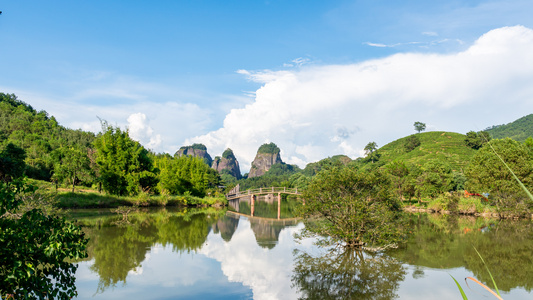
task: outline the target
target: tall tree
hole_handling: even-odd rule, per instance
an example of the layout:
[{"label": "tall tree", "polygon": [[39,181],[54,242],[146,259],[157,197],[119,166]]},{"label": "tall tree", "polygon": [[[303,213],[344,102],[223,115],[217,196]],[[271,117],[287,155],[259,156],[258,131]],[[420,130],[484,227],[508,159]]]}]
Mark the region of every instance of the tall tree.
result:
[{"label": "tall tree", "polygon": [[416,129],[417,133],[419,133],[423,131],[425,131],[426,127],[426,124],[421,122],[418,122],[418,121],[414,123],[415,131]]},{"label": "tall tree", "polygon": [[378,147],[376,142],[370,142],[365,146],[364,150],[367,158],[371,160],[372,164],[379,157],[376,152]]},{"label": "tall tree", "polygon": [[102,120],[102,131],[95,140],[94,145],[97,151],[96,160],[101,181],[104,189],[111,194],[120,195],[133,195],[137,194],[141,191],[151,191],[157,183],[157,179],[153,166],[153,162],[149,155],[148,151],[137,142],[131,139],[127,131],[122,131],[120,128],[111,126],[106,122]]},{"label": "tall tree", "polygon": [[305,224],[304,235],[311,235],[328,236],[320,241],[324,244],[338,244],[351,248],[360,249],[366,246],[375,247],[384,247],[399,242],[403,237],[403,226],[400,216],[400,204],[398,200],[391,197],[389,188],[390,184],[388,177],[379,170],[368,172],[359,172],[355,169],[349,167],[339,168],[335,167],[328,170],[324,170],[315,176],[304,192],[305,205],[302,206],[302,214]]},{"label": "tall tree", "polygon": [[74,192],[76,184],[81,181],[88,181],[92,179],[92,171],[90,167],[90,160],[84,148],[79,146],[77,147],[64,147],[60,148],[55,151],[56,163],[54,166],[54,174],[52,178],[60,182],[65,182],[72,186],[72,192]]}]

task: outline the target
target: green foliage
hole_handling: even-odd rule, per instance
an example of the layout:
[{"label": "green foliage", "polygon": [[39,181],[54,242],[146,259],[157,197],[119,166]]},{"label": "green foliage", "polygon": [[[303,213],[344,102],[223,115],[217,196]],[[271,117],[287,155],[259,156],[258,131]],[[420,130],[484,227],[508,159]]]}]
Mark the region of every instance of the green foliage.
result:
[{"label": "green foliage", "polygon": [[303,235],[324,235],[328,237],[320,242],[324,244],[341,244],[347,247],[361,248],[367,245],[374,247],[386,247],[399,241],[404,237],[399,201],[391,197],[388,188],[390,184],[387,176],[380,171],[366,172],[359,172],[354,168],[345,167],[326,170],[317,174],[304,192],[303,197],[306,201],[302,209],[302,216],[306,225]]},{"label": "green foliage", "polygon": [[505,125],[501,125],[490,127],[485,130],[495,139],[502,139],[508,137],[514,140],[521,142],[525,141],[528,137],[533,136],[533,114],[530,114],[510,123]]},{"label": "green foliage", "polygon": [[50,180],[55,162],[52,156],[53,151],[61,147],[65,147],[78,146],[84,148],[89,148],[95,137],[93,133],[76,130],[67,129],[59,125],[54,117],[49,117],[45,111],[38,112],[29,105],[18,99],[15,95],[0,93],[0,146],[4,146],[10,143],[26,151],[26,167],[25,174],[31,178],[46,180]]},{"label": "green foliage", "polygon": [[270,143],[266,143],[260,146],[257,152],[259,153],[276,154],[280,152],[280,150],[276,144],[272,142]]},{"label": "green foliage", "polygon": [[465,145],[473,149],[477,150],[492,139],[490,135],[487,131],[483,131],[479,132],[470,131],[466,134],[465,141]]},{"label": "green foliage", "polygon": [[0,152],[0,180],[5,181],[10,181],[15,178],[21,177],[24,173],[26,165],[24,161],[26,157],[25,151],[19,147],[9,142]]},{"label": "green foliage", "polygon": [[59,217],[47,214],[41,209],[37,208],[21,210],[22,205],[30,199],[35,190],[20,181],[16,180],[12,182],[0,182],[0,294],[2,298],[12,295],[15,299],[28,298],[50,298],[69,299],[77,295],[73,277],[78,266],[69,263],[66,259],[80,259],[86,256],[85,247],[87,242],[81,229]]},{"label": "green foliage", "polygon": [[[468,180],[466,186],[468,190],[479,193],[489,193],[491,197],[499,208],[503,210],[513,209],[519,211],[528,210],[533,204],[517,182],[514,177],[505,164],[512,170],[520,182],[524,184],[526,188],[530,190],[533,185],[533,163],[530,156],[530,152],[525,145],[511,139],[507,138],[502,140],[493,140],[488,144],[482,147],[473,158],[471,163],[465,173]],[[504,164],[499,157],[506,163]]]},{"label": "green foliage", "polygon": [[94,177],[95,177],[91,166],[89,157],[85,149],[78,146],[79,147],[62,147],[57,149],[52,153],[56,162],[54,166],[54,174],[52,178],[56,181],[60,182],[64,182],[72,186],[72,192],[74,192],[76,184],[80,182],[91,182]]},{"label": "green foliage", "polygon": [[234,160],[236,159],[232,150],[232,149],[229,148],[227,149],[223,152],[222,157],[226,159],[234,159]]},{"label": "green foliage", "polygon": [[193,149],[202,150],[206,151],[207,150],[206,146],[202,144],[195,143],[190,147]]},{"label": "green foliage", "polygon": [[302,173],[307,176],[313,176],[322,170],[330,168],[334,166],[338,166],[339,167],[348,165],[352,160],[348,156],[344,155],[338,155],[330,157],[320,160],[319,162],[307,164]]},{"label": "green foliage", "polygon": [[290,165],[282,163],[283,164],[276,164],[272,165],[270,169],[264,174],[260,176],[251,178],[247,178],[236,181],[240,186],[241,190],[252,189],[250,188],[272,187],[291,187],[291,183],[289,180],[293,174],[299,173],[301,170],[295,165]]},{"label": "green foliage", "polygon": [[102,182],[104,190],[113,195],[135,195],[142,191],[151,191],[157,183],[156,175],[152,160],[147,150],[138,143],[130,138],[128,132],[112,126],[102,120],[102,131],[95,140],[94,145],[97,150],[96,160],[99,170],[100,176],[99,180]]},{"label": "green foliage", "polygon": [[426,124],[421,122],[418,122],[418,121],[414,123],[415,130],[419,133],[425,130],[426,128]]},{"label": "green foliage", "polygon": [[395,160],[402,161],[410,166],[421,166],[430,161],[439,161],[449,164],[453,170],[460,171],[468,165],[476,150],[466,146],[464,142],[465,135],[456,133],[446,132],[427,132],[414,135],[419,139],[420,145],[413,150],[408,152],[405,150],[404,145],[409,137],[404,137],[383,146],[379,150],[381,155],[380,160],[384,165]]},{"label": "green foliage", "polygon": [[421,169],[421,174],[418,176],[416,188],[417,188],[417,193],[419,197],[428,197],[433,198],[446,192],[453,190],[454,186],[454,176],[451,168],[448,164],[438,161],[431,161],[424,164]]},{"label": "green foliage", "polygon": [[410,136],[406,138],[404,145],[405,151],[408,152],[409,152],[420,146],[421,143],[420,140],[417,135],[410,135]]},{"label": "green foliage", "polygon": [[158,187],[162,193],[173,195],[183,194],[189,191],[192,195],[199,196],[205,196],[207,189],[212,188],[216,188],[221,182],[218,172],[207,165],[200,158],[189,156],[185,156],[173,158],[168,156],[161,156],[156,158],[156,167],[160,170]]},{"label": "green foliage", "polygon": [[374,161],[378,160],[380,155],[379,154],[377,151],[378,148],[377,143],[373,142],[369,142],[365,147],[364,149],[366,156],[367,159],[374,163]]}]

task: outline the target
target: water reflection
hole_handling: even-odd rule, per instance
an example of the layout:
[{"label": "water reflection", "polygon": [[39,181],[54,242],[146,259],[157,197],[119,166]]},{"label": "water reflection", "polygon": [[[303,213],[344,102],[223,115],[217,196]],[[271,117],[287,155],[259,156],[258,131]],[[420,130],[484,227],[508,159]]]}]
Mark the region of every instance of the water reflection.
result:
[{"label": "water reflection", "polygon": [[404,280],[406,272],[405,267],[398,261],[388,256],[372,253],[366,253],[349,249],[337,249],[320,256],[314,256],[305,252],[295,251],[295,265],[292,277],[293,284],[302,294],[302,299],[393,299],[397,297],[396,293],[400,282]]},{"label": "water reflection", "polygon": [[[387,252],[388,254],[407,263],[420,267],[447,269],[463,267],[472,272],[474,277],[492,287],[492,281],[481,260],[475,251],[474,247],[479,251],[487,263],[500,291],[508,292],[516,288],[522,288],[531,293],[533,286],[533,233],[533,223],[529,220],[514,221],[452,216],[446,215],[416,215],[411,217],[416,229],[407,245],[401,249]],[[416,276],[421,276],[419,271]]]},{"label": "water reflection", "polygon": [[[501,221],[445,216],[412,215],[414,232],[406,246],[379,255],[357,252],[326,252],[313,246],[310,239],[297,244],[292,236],[304,226],[295,219],[277,220],[277,207],[256,211],[263,216],[245,217],[236,212],[227,212],[213,209],[197,210],[179,210],[163,209],[147,212],[136,212],[128,215],[129,225],[121,226],[113,225],[124,216],[106,213],[77,216],[90,238],[88,259],[80,264],[76,277],[80,299],[111,298],[124,299],[191,298],[214,299],[373,299],[414,298],[435,299],[460,298],[459,293],[448,273],[458,278],[473,276],[490,285],[490,279],[472,246],[479,250],[487,262],[504,297],[508,299],[529,299],[533,283],[532,272],[533,226],[531,221]],[[274,218],[263,217],[273,212]],[[246,204],[239,204],[239,208],[246,208]],[[287,205],[287,217],[291,206]]]}]

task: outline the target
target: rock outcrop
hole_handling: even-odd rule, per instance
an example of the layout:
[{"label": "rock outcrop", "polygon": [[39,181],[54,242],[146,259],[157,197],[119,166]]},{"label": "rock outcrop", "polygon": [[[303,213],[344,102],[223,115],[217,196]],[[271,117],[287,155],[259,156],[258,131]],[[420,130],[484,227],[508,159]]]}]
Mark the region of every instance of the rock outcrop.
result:
[{"label": "rock outcrop", "polygon": [[236,178],[237,179],[241,179],[242,177],[240,170],[239,164],[232,150],[229,148],[223,152],[222,157],[217,156],[213,161],[211,167],[216,170],[221,174],[226,173]]},{"label": "rock outcrop", "polygon": [[249,173],[248,178],[258,177],[266,173],[273,165],[277,164],[281,164],[283,163],[280,156],[280,150],[273,142],[268,144],[264,144],[259,148],[255,158],[251,165],[251,168]]},{"label": "rock outcrop", "polygon": [[197,157],[203,159],[205,163],[211,166],[213,161],[211,157],[207,152],[207,149],[205,145],[201,144],[194,144],[190,146],[184,146],[179,149],[174,155],[176,157],[180,157],[186,155]]}]

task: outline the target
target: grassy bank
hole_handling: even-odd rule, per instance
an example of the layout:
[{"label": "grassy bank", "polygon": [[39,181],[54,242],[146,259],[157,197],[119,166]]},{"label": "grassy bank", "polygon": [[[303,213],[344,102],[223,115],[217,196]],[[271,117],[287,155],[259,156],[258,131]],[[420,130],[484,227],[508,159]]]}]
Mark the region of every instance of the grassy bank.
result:
[{"label": "grassy bank", "polygon": [[58,192],[56,206],[60,208],[115,208],[121,206],[163,207],[168,206],[191,206],[195,207],[208,206],[223,206],[227,204],[226,200],[223,196],[219,197],[206,197],[202,198],[189,195],[172,196],[166,195],[156,196],[152,196],[145,194],[133,197],[123,196],[117,196],[102,194],[95,192]]}]

